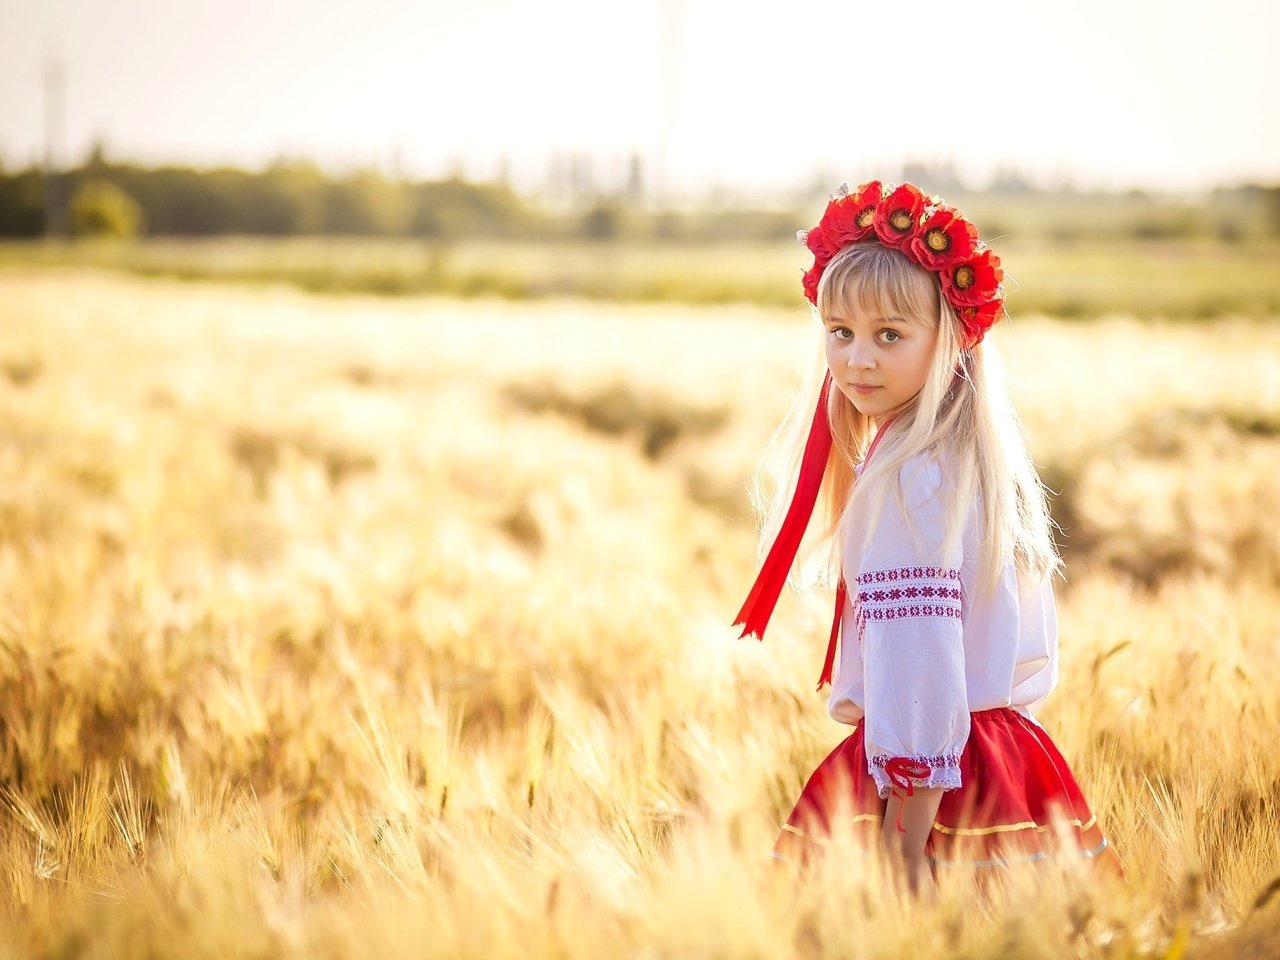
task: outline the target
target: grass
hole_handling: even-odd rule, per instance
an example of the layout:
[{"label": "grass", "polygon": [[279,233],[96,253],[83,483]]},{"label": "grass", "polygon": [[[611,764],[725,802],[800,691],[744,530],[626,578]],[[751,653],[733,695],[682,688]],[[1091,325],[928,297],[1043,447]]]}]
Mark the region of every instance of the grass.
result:
[{"label": "grass", "polygon": [[[42,265],[99,266],[142,276],[244,283],[286,283],[310,292],[397,296],[440,295],[522,301],[577,297],[603,302],[678,303],[698,305],[744,303],[788,310],[802,303],[798,276],[808,265],[806,252],[793,242],[697,244],[543,242],[471,242],[444,244],[376,239],[302,238],[284,239],[226,238],[205,240],[148,240],[135,245],[103,243],[56,244],[8,242],[0,245],[0,266]],[[992,240],[1009,273],[1010,308],[1024,314],[1043,313],[1065,319],[1088,319],[1115,312],[1151,319],[1198,320],[1223,316],[1280,316],[1280,243],[1258,239],[1232,244],[1203,239],[1140,242],[1120,239],[1050,241],[1010,238]]]},{"label": "grass", "polygon": [[754,542],[742,488],[809,350],[805,314],[738,305],[694,309],[565,300],[315,297],[285,288],[147,280],[66,266],[0,273],[0,832],[0,952],[17,956],[839,956],[1214,957],[1268,955],[1280,941],[1280,763],[1274,750],[1280,538],[1264,511],[1277,500],[1280,330],[1243,318],[1176,325],[1114,317],[1089,324],[1029,316],[995,333],[1066,532],[1070,579],[1059,587],[1063,679],[1041,714],[1125,861],[1131,884],[1119,891],[1070,873],[1014,878],[1005,896],[983,903],[950,886],[932,908],[910,908],[876,871],[839,864],[805,885],[774,869],[767,853],[807,774],[844,733],[813,691],[831,598],[786,593],[765,644],[741,642],[727,625],[753,575]]}]

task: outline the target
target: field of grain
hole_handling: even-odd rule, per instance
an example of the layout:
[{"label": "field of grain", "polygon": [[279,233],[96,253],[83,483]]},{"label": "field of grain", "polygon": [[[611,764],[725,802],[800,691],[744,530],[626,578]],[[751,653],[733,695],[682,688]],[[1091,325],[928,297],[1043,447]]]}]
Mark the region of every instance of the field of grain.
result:
[{"label": "field of grain", "polygon": [[322,298],[283,287],[148,280],[84,268],[12,267],[0,274],[0,955],[58,957],[896,957],[1262,957],[1280,952],[1280,698],[1280,594],[1280,327],[1244,317],[1165,325],[1117,316],[1073,324],[1027,314],[995,333],[1067,541],[1068,581],[1059,587],[1063,679],[1042,713],[1129,871],[1121,890],[1073,872],[1017,877],[1003,897],[975,902],[957,882],[932,907],[911,909],[871,863],[835,862],[802,884],[768,858],[777,830],[810,770],[845,733],[813,690],[831,604],[828,594],[785,595],[765,644],[737,640],[729,624],[754,574],[754,538],[744,490],[753,463],[809,356],[811,328],[803,310],[369,297]]}]

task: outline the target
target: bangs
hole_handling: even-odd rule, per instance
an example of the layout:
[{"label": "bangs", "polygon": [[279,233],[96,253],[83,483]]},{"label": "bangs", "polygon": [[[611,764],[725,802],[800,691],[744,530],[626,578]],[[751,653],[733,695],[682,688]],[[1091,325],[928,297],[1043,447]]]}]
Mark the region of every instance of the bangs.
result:
[{"label": "bangs", "polygon": [[823,321],[850,306],[867,315],[899,317],[913,324],[932,326],[938,324],[940,297],[938,282],[935,276],[912,262],[899,251],[872,242],[854,244],[843,249],[832,258],[821,278],[817,294],[817,308]]}]

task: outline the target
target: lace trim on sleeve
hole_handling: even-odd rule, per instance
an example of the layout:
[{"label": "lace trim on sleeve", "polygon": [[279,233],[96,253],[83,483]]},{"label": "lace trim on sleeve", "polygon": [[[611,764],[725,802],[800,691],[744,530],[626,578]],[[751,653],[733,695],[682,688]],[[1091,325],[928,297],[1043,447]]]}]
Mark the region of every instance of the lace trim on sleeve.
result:
[{"label": "lace trim on sleeve", "polygon": [[895,757],[877,755],[868,757],[869,771],[876,782],[880,798],[887,798],[895,786],[906,787],[909,793],[914,787],[956,789],[961,786],[960,754],[929,756]]}]

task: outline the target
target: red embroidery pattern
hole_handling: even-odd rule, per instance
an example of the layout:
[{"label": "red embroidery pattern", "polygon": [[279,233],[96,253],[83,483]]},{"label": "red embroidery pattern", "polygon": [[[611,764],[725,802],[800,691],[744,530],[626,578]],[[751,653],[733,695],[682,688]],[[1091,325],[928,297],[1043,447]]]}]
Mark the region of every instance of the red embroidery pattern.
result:
[{"label": "red embroidery pattern", "polygon": [[867,620],[894,620],[914,618],[939,618],[962,619],[962,589],[960,585],[960,570],[953,568],[927,567],[898,567],[865,572],[856,577],[860,587],[854,599],[855,615],[860,638]]},{"label": "red embroidery pattern", "polygon": [[904,580],[935,579],[948,579],[960,582],[960,571],[955,568],[927,567],[918,566],[890,568],[860,573],[855,580],[859,585]]},{"label": "red embroidery pattern", "polygon": [[882,608],[867,608],[863,610],[863,616],[869,620],[886,620],[903,619],[917,617],[948,617],[956,619],[962,619],[962,612],[958,607],[950,606],[922,604],[916,605]]},{"label": "red embroidery pattern", "polygon": [[962,595],[960,587],[938,586],[926,584],[921,586],[909,586],[898,588],[870,590],[866,589],[860,590],[858,596],[862,602],[880,602],[933,597],[960,600]]}]

